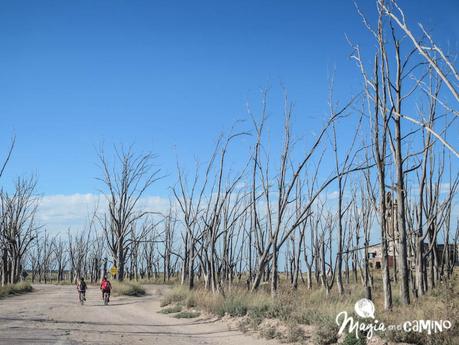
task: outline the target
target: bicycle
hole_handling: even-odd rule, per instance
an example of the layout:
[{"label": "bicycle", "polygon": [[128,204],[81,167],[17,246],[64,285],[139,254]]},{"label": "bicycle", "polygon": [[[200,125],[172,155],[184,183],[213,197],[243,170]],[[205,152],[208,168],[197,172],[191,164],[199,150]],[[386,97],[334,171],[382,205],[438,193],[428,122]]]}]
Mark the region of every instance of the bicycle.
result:
[{"label": "bicycle", "polygon": [[109,301],[110,294],[109,292],[105,292],[103,293],[104,305],[108,305]]},{"label": "bicycle", "polygon": [[79,291],[79,301],[81,305],[84,305],[85,297],[85,291]]}]

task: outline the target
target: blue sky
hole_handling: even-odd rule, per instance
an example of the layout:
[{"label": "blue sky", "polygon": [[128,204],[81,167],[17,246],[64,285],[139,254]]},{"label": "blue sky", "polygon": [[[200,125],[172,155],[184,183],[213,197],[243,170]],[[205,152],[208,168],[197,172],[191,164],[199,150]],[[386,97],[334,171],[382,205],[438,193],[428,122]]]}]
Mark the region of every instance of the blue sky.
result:
[{"label": "blue sky", "polygon": [[[177,154],[188,167],[195,157],[206,158],[220,131],[229,129],[236,120],[247,118],[246,107],[247,101],[256,108],[260,101],[260,89],[270,87],[271,130],[274,134],[280,126],[282,87],[287,89],[291,100],[295,103],[295,118],[297,131],[306,136],[319,128],[327,110],[328,75],[336,69],[336,98],[345,100],[360,90],[361,80],[354,63],[348,58],[351,50],[345,39],[345,33],[364,48],[371,46],[371,37],[364,29],[352,1],[335,1],[0,1],[0,147],[5,147],[11,134],[16,133],[17,144],[5,178],[10,181],[13,176],[35,173],[39,176],[39,191],[46,195],[86,193],[96,193],[98,185],[95,148],[102,144],[134,144],[138,150],[152,151],[158,155],[157,163],[166,176],[150,194],[164,196],[168,194],[167,187],[174,183],[175,162]],[[459,40],[459,1],[401,1],[410,21],[424,23],[441,43],[448,44],[456,51]],[[371,15],[374,9],[374,1],[359,1],[363,10]],[[343,139],[353,131],[343,133]]]}]

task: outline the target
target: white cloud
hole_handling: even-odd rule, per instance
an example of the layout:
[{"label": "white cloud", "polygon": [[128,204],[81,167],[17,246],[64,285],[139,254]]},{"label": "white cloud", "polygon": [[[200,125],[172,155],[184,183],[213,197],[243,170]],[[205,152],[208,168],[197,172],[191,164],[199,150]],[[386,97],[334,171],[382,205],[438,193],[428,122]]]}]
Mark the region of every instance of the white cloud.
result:
[{"label": "white cloud", "polygon": [[328,193],[327,194],[327,199],[334,200],[338,199],[339,195],[339,191],[336,190]]},{"label": "white cloud", "polygon": [[451,188],[451,184],[449,183],[440,183],[440,193],[442,194],[449,193]]},{"label": "white cloud", "polygon": [[157,212],[166,213],[169,209],[170,205],[169,200],[158,196],[146,196],[139,200],[138,206],[136,206],[140,209],[148,210]]},{"label": "white cloud", "polygon": [[[65,233],[68,228],[77,231],[85,227],[88,223],[88,219],[97,207],[100,213],[106,209],[107,202],[103,194],[81,194],[77,193],[75,194],[65,195],[61,194],[44,196],[40,199],[37,217],[37,222],[50,232],[54,234],[59,233]],[[146,210],[165,213],[169,206],[169,200],[158,196],[146,196],[139,200],[138,207]]]}]

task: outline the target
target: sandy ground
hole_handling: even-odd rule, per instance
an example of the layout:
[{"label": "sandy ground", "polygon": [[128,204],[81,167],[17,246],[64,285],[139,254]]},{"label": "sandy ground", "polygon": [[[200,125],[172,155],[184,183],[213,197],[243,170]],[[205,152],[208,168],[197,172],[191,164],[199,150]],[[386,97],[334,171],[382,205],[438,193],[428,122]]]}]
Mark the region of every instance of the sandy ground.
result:
[{"label": "sandy ground", "polygon": [[177,345],[188,344],[219,344],[223,345],[236,344],[258,345],[265,344],[278,344],[274,341],[259,339],[254,335],[243,334],[235,330],[230,331],[227,324],[214,318],[184,319],[177,319],[158,313],[160,296],[167,287],[147,286],[147,297],[112,297],[110,305],[104,306],[98,289],[90,286],[87,292],[87,303],[83,306],[79,305],[75,286],[34,285],[34,292],[0,300],[0,345],[22,344],[126,344],[131,345],[144,344],[173,344]]}]

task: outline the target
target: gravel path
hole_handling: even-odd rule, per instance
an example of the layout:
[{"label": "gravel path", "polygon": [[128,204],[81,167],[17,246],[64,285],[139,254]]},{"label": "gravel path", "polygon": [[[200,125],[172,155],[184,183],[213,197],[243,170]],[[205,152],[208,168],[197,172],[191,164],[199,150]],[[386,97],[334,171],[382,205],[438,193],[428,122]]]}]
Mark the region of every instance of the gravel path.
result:
[{"label": "gravel path", "polygon": [[75,286],[34,285],[34,292],[0,300],[0,344],[10,345],[21,344],[121,344],[134,345],[141,344],[182,345],[187,344],[248,345],[277,344],[276,342],[257,338],[253,335],[245,335],[240,332],[228,329],[227,323],[212,318],[186,319],[178,319],[158,313],[160,296],[167,287],[157,286],[146,286],[147,295],[143,297],[112,297],[109,305],[104,307],[98,288],[89,286],[87,293],[87,303],[83,306],[79,305]]}]

